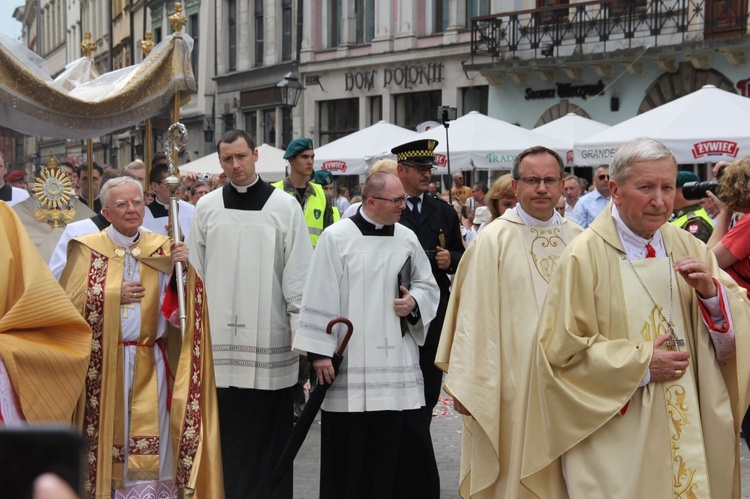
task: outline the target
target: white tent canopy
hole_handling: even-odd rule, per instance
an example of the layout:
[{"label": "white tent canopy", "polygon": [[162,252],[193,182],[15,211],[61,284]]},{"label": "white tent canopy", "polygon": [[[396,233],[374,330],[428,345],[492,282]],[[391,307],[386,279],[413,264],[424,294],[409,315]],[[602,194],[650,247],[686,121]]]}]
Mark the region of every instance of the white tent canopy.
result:
[{"label": "white tent canopy", "polygon": [[[475,111],[473,111],[451,122],[448,127],[451,165],[451,171],[469,170],[473,168],[498,170],[503,169],[508,170],[512,168],[513,161],[518,154],[529,147],[541,145],[556,151],[565,159],[568,148],[565,143],[552,138],[497,119],[491,118]],[[436,160],[441,168],[446,166],[446,140],[445,127],[441,125],[420,134],[420,138],[434,139],[440,142],[435,150]]]},{"label": "white tent canopy", "polygon": [[609,128],[609,125],[587,118],[578,115],[574,113],[570,113],[562,117],[533,129],[534,132],[540,133],[566,143],[569,151],[572,152],[575,144],[593,135]]},{"label": "white tent canopy", "polygon": [[390,152],[393,147],[419,138],[419,133],[382,121],[375,124],[329,143],[315,149],[315,156],[314,169],[330,171],[333,175],[354,175],[367,174],[369,169],[376,160],[385,157],[395,158]]},{"label": "white tent canopy", "polygon": [[649,137],[662,142],[671,149],[680,164],[732,161],[741,156],[750,154],[750,98],[719,89],[712,85],[706,85],[701,89],[632,118],[579,142],[575,146],[575,160],[578,165],[596,165],[610,162],[616,151],[622,144],[639,137]]},{"label": "white tent canopy", "polygon": [[[285,178],[286,161],[283,157],[284,151],[267,144],[263,144],[257,147],[258,153],[258,160],[255,165],[256,171],[265,181],[275,181]],[[208,173],[217,175],[223,172],[221,168],[217,152],[208,155],[180,166],[179,168],[180,172]]]}]

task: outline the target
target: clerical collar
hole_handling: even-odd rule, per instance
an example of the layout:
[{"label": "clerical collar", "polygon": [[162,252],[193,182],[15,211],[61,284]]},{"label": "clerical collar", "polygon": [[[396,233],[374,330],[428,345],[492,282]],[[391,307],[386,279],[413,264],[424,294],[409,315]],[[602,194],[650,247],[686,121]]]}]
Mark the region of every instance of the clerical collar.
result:
[{"label": "clerical collar", "polygon": [[375,227],[376,230],[381,230],[385,226],[384,224],[380,224],[374,221],[368,217],[363,209],[360,209],[359,212],[364,220]]},{"label": "clerical collar", "polygon": [[128,248],[134,244],[139,240],[140,236],[140,229],[133,237],[126,236],[120,233],[115,229],[114,225],[110,225],[107,230],[110,238],[116,245],[123,247]]},{"label": "clerical collar", "polygon": [[616,206],[612,203],[612,214],[618,234],[623,245],[627,256],[629,260],[646,258],[646,245],[649,244],[654,248],[657,257],[666,257],[667,255],[661,231],[657,230],[651,239],[644,238],[634,233],[625,223],[622,219]]},{"label": "clerical collar", "polygon": [[238,186],[232,182],[230,182],[230,183],[235,190],[240,193],[245,193],[251,188],[255,186],[260,180],[260,176],[256,174],[256,180],[250,184],[248,185],[242,186]]},{"label": "clerical collar", "polygon": [[551,218],[545,221],[537,219],[525,212],[519,203],[513,209],[526,226],[537,226],[562,225],[562,219],[555,209],[551,217]]},{"label": "clerical collar", "polygon": [[169,208],[169,202],[166,204],[159,201],[157,197],[154,197],[154,202],[157,203],[168,210]]}]

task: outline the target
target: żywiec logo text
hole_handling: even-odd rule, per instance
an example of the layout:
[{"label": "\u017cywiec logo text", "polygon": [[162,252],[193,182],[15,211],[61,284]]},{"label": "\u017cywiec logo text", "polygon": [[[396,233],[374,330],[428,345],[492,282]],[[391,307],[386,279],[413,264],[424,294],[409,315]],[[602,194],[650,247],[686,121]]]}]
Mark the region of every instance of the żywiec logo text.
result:
[{"label": "\u017cywiec logo text", "polygon": [[444,167],[447,165],[447,159],[446,155],[436,153],[435,155],[434,153],[434,162],[437,166]]},{"label": "\u017cywiec logo text", "polygon": [[718,155],[725,155],[737,158],[738,149],[738,145],[736,142],[717,140],[712,141],[706,141],[693,144],[692,153],[695,159],[705,156]]},{"label": "\u017cywiec logo text", "polygon": [[342,161],[327,161],[322,164],[322,169],[328,171],[336,171],[345,172],[347,168],[346,162]]}]

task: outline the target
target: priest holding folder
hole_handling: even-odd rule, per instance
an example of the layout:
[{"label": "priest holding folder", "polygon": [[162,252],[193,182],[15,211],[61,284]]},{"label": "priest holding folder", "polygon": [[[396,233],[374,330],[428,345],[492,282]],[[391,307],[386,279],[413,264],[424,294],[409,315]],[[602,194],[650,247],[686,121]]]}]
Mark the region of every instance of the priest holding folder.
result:
[{"label": "priest holding folder", "polygon": [[[429,475],[424,463],[432,451],[421,437],[420,408],[425,404],[422,374],[419,365],[418,346],[424,343],[430,322],[435,315],[440,291],[432,275],[430,263],[415,234],[397,223],[405,206],[404,190],[398,178],[390,173],[378,172],[369,177],[362,190],[363,205],[357,214],[327,228],[320,238],[312,259],[303,297],[299,324],[292,347],[307,353],[316,371],[319,383],[333,383],[323,404],[321,435],[321,465],[320,498],[379,497],[420,497],[420,487]],[[339,316],[350,318],[354,328],[338,377],[334,373],[331,357],[340,341],[337,334],[327,335],[325,330],[329,320]],[[402,331],[401,318],[405,318],[406,328]]]}]

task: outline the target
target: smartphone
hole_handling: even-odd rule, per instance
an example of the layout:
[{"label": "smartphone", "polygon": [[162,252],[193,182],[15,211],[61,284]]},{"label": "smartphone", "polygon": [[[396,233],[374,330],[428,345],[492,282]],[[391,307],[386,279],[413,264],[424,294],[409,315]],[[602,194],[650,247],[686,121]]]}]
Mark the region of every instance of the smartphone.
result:
[{"label": "smartphone", "polygon": [[82,492],[84,453],[83,439],[80,433],[69,428],[53,426],[45,427],[32,426],[10,428],[0,426],[0,497],[11,499],[33,499],[33,480],[45,473],[54,473],[64,480],[81,497]]}]

